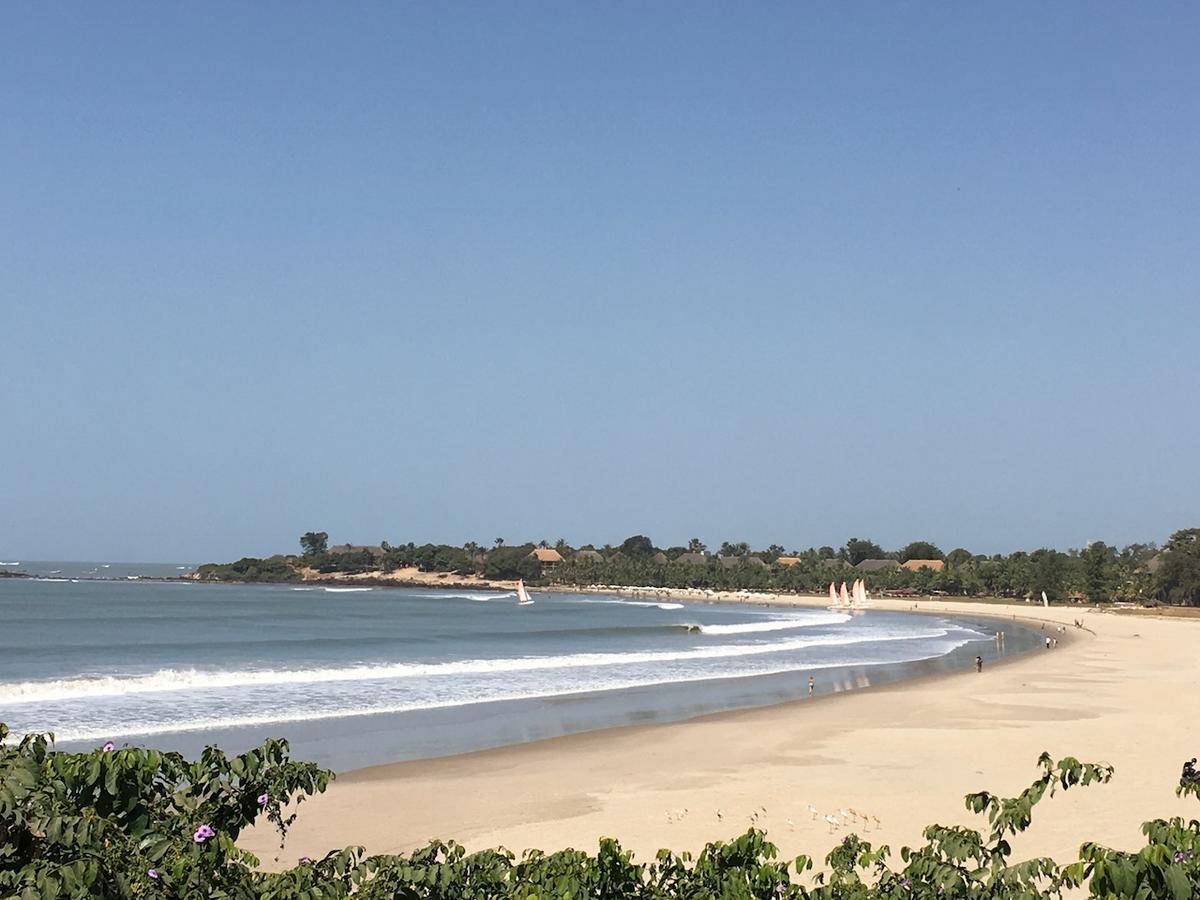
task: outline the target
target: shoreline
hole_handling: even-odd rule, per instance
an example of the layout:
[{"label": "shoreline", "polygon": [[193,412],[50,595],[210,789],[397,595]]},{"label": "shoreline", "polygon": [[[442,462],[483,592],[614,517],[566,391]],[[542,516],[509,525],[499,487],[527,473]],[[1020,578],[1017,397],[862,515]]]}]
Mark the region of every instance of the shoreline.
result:
[{"label": "shoreline", "polygon": [[[938,672],[913,675],[843,691],[825,691],[808,696],[760,705],[720,710],[665,722],[619,724],[516,743],[435,757],[381,763],[347,770],[337,775],[337,780],[345,783],[375,780],[395,776],[397,768],[420,768],[424,765],[513,752],[518,754],[525,749],[546,745],[546,749],[553,750],[555,745],[566,745],[574,740],[603,739],[607,735],[630,731],[639,731],[651,735],[658,730],[691,723],[720,722],[769,710],[788,709],[799,710],[810,704],[827,703],[865,693],[903,692],[906,688],[957,678],[970,673],[970,663],[957,668]],[[1029,661],[1048,651],[1037,647],[988,661],[985,668],[989,671]],[[1058,649],[1066,649],[1082,637],[1064,634]]]},{"label": "shoreline", "polygon": [[[1191,650],[1194,624],[1084,612],[1084,630],[1072,627],[1081,610],[947,601],[878,601],[876,609],[989,618],[1066,628],[1055,651],[1034,650],[986,665],[983,672],[938,673],[847,692],[834,704],[830,694],[767,706],[724,711],[666,724],[633,724],[445,757],[367,767],[346,772],[326,794],[304,804],[283,860],[358,843],[372,852],[408,852],[434,839],[456,839],[469,848],[594,848],[600,835],[613,836],[644,859],[661,847],[695,851],[708,841],[744,834],[752,810],[767,806],[756,822],[786,855],[802,851],[819,858],[845,835],[810,818],[807,803],[827,812],[850,806],[880,816],[882,826],[853,830],[876,843],[917,845],[927,823],[982,825],[962,807],[963,794],[982,789],[1014,794],[1032,781],[1039,752],[1116,764],[1114,784],[1070,793],[1039,807],[1032,830],[1015,841],[1019,853],[1070,859],[1083,839],[1137,847],[1143,820],[1183,812],[1172,792],[1180,761],[1193,755],[1198,734],[1190,690],[1200,669]],[[248,834],[242,843],[272,868],[278,849],[272,835]]]}]

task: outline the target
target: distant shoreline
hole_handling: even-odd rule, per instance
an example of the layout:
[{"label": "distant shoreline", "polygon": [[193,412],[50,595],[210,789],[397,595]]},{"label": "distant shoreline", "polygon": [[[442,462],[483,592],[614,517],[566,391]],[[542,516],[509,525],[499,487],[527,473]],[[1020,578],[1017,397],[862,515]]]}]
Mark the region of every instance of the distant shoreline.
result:
[{"label": "distant shoreline", "polygon": [[[21,571],[0,570],[0,579],[115,583],[140,582],[249,586],[290,586],[408,588],[430,589],[451,592],[455,590],[487,590],[515,592],[516,580],[488,579],[406,568],[389,573],[378,571],[358,574],[334,573],[323,574],[307,573],[295,581],[257,580],[199,577],[198,571],[177,575],[104,576],[98,575],[51,576]],[[672,602],[748,604],[789,607],[822,608],[828,605],[828,597],[822,594],[780,591],[765,591],[593,584],[587,585],[554,584],[530,587],[530,593],[601,594]],[[958,603],[970,606],[974,615],[1012,617],[998,612],[998,608],[1021,609],[1026,615],[1017,617],[1037,622],[1046,620],[1030,614],[1046,609],[1036,602],[1021,603],[1011,598],[984,596],[980,597],[936,594],[894,596],[884,590],[872,598],[872,608],[905,612],[945,612],[944,604]],[[1071,609],[1083,614],[1094,612],[1162,618],[1200,618],[1200,609],[1169,606],[1146,607],[1127,604],[1065,603],[1058,601],[1048,608],[1058,610]]]}]

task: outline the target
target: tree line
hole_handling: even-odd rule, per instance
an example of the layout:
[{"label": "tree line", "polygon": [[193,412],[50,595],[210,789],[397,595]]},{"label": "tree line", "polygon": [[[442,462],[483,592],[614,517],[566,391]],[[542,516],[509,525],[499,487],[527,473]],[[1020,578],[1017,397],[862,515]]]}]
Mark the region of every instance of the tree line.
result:
[{"label": "tree line", "polygon": [[[914,541],[897,550],[886,550],[872,540],[854,537],[839,548],[828,546],[789,551],[777,543],[757,551],[744,541],[723,541],[714,554],[698,537],[683,545],[659,547],[647,535],[633,535],[617,545],[571,547],[565,540],[509,544],[497,537],[489,547],[472,541],[459,545],[408,543],[331,547],[326,532],[306,532],[300,539],[300,554],[200,566],[196,577],[209,580],[296,581],[315,575],[388,573],[407,568],[500,580],[524,579],[532,584],[574,586],[598,585],[821,593],[831,581],[852,580],[864,573],[855,568],[867,561],[884,561],[865,574],[871,591],[918,595],[993,596],[1011,598],[1038,596],[1044,591],[1052,601],[1131,602],[1200,606],[1200,527],[1176,531],[1161,549],[1152,543],[1111,546],[1100,540],[1078,550],[1039,549],[1002,554],[976,554],[961,546],[946,553],[930,541]],[[894,565],[915,561],[936,561],[929,567],[907,568]],[[542,561],[534,552],[553,549],[558,556]]]}]

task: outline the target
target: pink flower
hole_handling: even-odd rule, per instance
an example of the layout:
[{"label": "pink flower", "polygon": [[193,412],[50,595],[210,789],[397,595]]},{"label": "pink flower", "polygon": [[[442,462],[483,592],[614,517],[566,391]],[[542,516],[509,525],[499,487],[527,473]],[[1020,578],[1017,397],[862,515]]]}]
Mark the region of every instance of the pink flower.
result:
[{"label": "pink flower", "polygon": [[269,794],[264,792],[257,797],[257,802],[258,806],[263,807],[267,805],[269,801]]},{"label": "pink flower", "polygon": [[158,869],[152,868],[148,870],[147,875],[152,879],[158,879],[159,877]]},{"label": "pink flower", "polygon": [[106,753],[112,752],[115,748],[115,744],[111,741],[109,741],[102,745],[102,751]]},{"label": "pink flower", "polygon": [[216,835],[215,831],[207,824],[202,824],[196,831],[193,836],[194,842],[199,843],[203,843]]}]

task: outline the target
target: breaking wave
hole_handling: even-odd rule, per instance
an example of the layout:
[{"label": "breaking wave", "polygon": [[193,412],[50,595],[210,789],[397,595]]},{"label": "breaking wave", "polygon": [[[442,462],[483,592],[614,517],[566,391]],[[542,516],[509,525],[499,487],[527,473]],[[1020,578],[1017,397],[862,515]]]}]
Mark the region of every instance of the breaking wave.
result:
[{"label": "breaking wave", "polygon": [[435,663],[400,663],[287,670],[230,670],[164,669],[148,674],[105,676],[0,684],[0,704],[42,703],[105,696],[298,684],[316,684],[462,675],[486,675],[499,673],[731,658],[789,652],[809,648],[930,639],[948,636],[947,629],[899,634],[833,635],[751,644],[725,644],[679,650],[581,653],[550,656],[458,660]]}]

